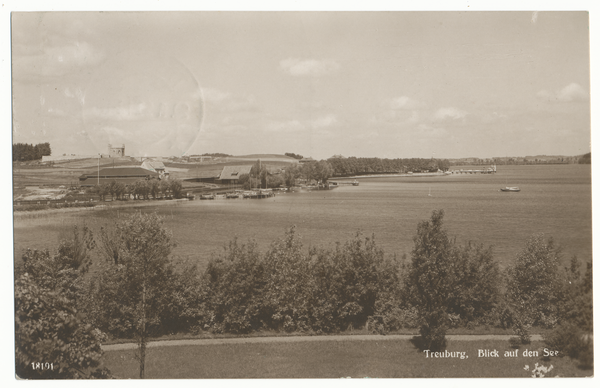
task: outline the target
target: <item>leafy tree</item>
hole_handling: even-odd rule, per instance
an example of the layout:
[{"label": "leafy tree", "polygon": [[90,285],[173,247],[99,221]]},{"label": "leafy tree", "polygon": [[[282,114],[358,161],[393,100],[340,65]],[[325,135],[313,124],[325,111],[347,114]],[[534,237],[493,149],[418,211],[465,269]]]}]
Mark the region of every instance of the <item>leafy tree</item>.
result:
[{"label": "leafy tree", "polygon": [[457,285],[449,296],[448,312],[452,314],[458,315],[464,323],[474,322],[487,316],[500,303],[500,291],[501,279],[499,265],[493,258],[491,247],[485,248],[481,245],[475,245],[470,243],[463,247],[454,247],[453,256],[454,267],[453,271],[456,277]]},{"label": "leafy tree", "polygon": [[374,315],[376,303],[386,287],[392,286],[387,280],[397,274],[384,259],[382,250],[376,246],[374,237],[364,239],[358,232],[354,239],[342,245],[337,244],[335,251],[321,250],[312,252],[313,259],[310,266],[310,280],[309,294],[307,298],[313,320],[312,325],[315,330],[327,332],[354,327],[362,327],[366,322],[368,317]]},{"label": "leafy tree", "polygon": [[284,174],[284,179],[286,186],[291,187],[295,186],[296,180],[301,174],[300,168],[292,165],[292,166],[287,167]]},{"label": "leafy tree", "polygon": [[106,199],[106,195],[110,193],[108,184],[104,183],[102,184],[94,187],[95,191],[100,198],[101,201],[104,201]]},{"label": "leafy tree", "polygon": [[135,182],[133,186],[133,190],[134,194],[137,199],[148,199],[149,192],[149,188],[148,181],[144,180],[140,180]]},{"label": "leafy tree", "polygon": [[117,199],[123,199],[123,196],[126,192],[126,187],[123,183],[119,182],[115,182],[114,187],[113,187],[115,195]]},{"label": "leafy tree", "polygon": [[78,317],[75,301],[60,289],[51,289],[39,284],[30,273],[23,273],[15,283],[15,331],[16,353],[16,373],[20,378],[33,379],[63,379],[109,377],[109,370],[99,368],[102,354],[101,342],[105,337],[100,331],[87,324]]},{"label": "leafy tree", "polygon": [[559,271],[560,251],[555,247],[552,238],[546,239],[543,234],[536,234],[529,238],[524,249],[517,254],[514,265],[508,268],[507,272],[508,278],[507,293],[514,312],[526,325],[541,325],[547,327],[552,327],[556,324],[558,317],[558,304],[562,297],[562,286],[561,275]]},{"label": "leafy tree", "polygon": [[262,295],[264,288],[264,265],[258,252],[256,242],[251,241],[246,244],[239,244],[235,238],[225,250],[224,254],[211,259],[203,276],[203,287],[205,294],[204,298],[205,302],[204,308],[208,317],[206,324],[216,332],[248,333],[261,327],[263,322],[271,318],[260,314],[263,300]]},{"label": "leafy tree", "polygon": [[158,194],[160,189],[160,185],[158,180],[154,179],[148,181],[149,194],[151,195],[153,199],[157,199]]},{"label": "leafy tree", "polygon": [[177,199],[182,197],[183,185],[181,181],[177,179],[172,179],[170,180],[169,181],[169,188],[171,192],[173,197]]},{"label": "leafy tree", "polygon": [[322,160],[315,163],[309,163],[306,165],[312,165],[311,172],[311,176],[320,183],[325,182],[333,175],[334,170],[330,163],[324,160]]},{"label": "leafy tree", "polygon": [[284,178],[280,175],[273,175],[267,177],[267,186],[270,188],[274,188],[282,186],[284,183]]},{"label": "leafy tree", "polygon": [[168,181],[164,180],[160,180],[159,183],[159,191],[164,198],[166,198],[169,194],[170,190],[170,186]]},{"label": "leafy tree", "polygon": [[560,307],[559,324],[554,330],[544,336],[544,341],[549,348],[560,351],[559,355],[578,359],[584,368],[593,368],[593,342],[592,338],[593,328],[593,301],[592,262],[587,262],[585,274],[581,276],[580,268],[581,264],[576,257],[572,257],[570,268],[565,268],[566,272],[564,283],[565,295]]},{"label": "leafy tree", "polygon": [[433,212],[430,220],[419,223],[417,229],[417,233],[414,239],[414,247],[411,254],[411,262],[408,267],[405,283],[407,290],[406,294],[412,305],[418,309],[420,324],[420,331],[422,339],[422,346],[426,349],[436,350],[443,349],[446,344],[445,334],[449,324],[448,315],[448,308],[451,296],[457,283],[453,267],[452,243],[443,227],[443,210]]},{"label": "leafy tree", "polygon": [[174,275],[174,271],[169,256],[174,244],[170,233],[162,227],[162,220],[155,214],[136,213],[117,223],[115,232],[118,236],[118,263],[111,261],[106,264],[96,284],[97,290],[97,298],[95,320],[99,326],[107,331],[125,336],[135,336],[138,342],[138,355],[140,362],[140,378],[144,378],[146,346],[149,337],[164,330],[160,320],[168,311]]},{"label": "leafy tree", "polygon": [[52,254],[48,251],[27,250],[23,256],[23,266],[17,273],[17,279],[15,283],[15,308],[16,364],[17,374],[23,378],[84,378],[109,377],[110,373],[105,369],[98,368],[102,351],[99,345],[104,338],[104,334],[89,324],[82,308],[78,309],[78,305],[85,306],[85,280],[83,275],[88,271],[90,263],[90,252],[95,246],[91,231],[84,226],[81,233],[75,226],[72,239],[62,240],[56,253]]},{"label": "leafy tree", "polygon": [[308,288],[309,268],[309,258],[301,253],[302,245],[295,232],[295,226],[286,231],[285,237],[274,242],[266,254],[264,259],[265,277],[265,283],[263,296],[263,316],[268,317],[268,323],[272,328],[285,331],[306,330],[309,324],[308,309],[308,304],[305,296]]},{"label": "leafy tree", "polygon": [[116,196],[117,190],[117,182],[114,180],[112,180],[109,184],[108,182],[107,190],[109,194],[110,192],[111,198],[111,200],[114,200]]}]

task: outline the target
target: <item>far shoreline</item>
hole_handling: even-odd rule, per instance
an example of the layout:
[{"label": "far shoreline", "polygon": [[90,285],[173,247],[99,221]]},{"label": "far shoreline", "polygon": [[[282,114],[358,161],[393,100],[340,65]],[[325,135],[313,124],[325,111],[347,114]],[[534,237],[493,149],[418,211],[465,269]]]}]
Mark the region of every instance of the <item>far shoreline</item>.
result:
[{"label": "far shoreline", "polygon": [[400,174],[379,174],[359,175],[343,177],[333,177],[328,179],[329,181],[348,179],[371,178],[382,177],[416,177],[439,176],[448,176],[454,174],[450,174],[435,172],[437,173],[414,173],[410,174],[406,173]]}]

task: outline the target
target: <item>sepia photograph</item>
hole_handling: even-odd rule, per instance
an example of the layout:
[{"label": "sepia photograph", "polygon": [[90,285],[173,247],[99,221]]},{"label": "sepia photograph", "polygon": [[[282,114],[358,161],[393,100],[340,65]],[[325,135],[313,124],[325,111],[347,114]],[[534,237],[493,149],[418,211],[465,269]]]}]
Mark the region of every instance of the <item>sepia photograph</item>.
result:
[{"label": "sepia photograph", "polygon": [[591,8],[499,10],[478,9],[465,3],[460,9],[290,10],[176,9],[172,10],[18,9],[3,13],[9,33],[10,99],[4,102],[10,114],[12,153],[11,241],[5,244],[12,254],[9,338],[14,337],[12,380],[131,379],[351,379],[594,377],[592,187]]}]

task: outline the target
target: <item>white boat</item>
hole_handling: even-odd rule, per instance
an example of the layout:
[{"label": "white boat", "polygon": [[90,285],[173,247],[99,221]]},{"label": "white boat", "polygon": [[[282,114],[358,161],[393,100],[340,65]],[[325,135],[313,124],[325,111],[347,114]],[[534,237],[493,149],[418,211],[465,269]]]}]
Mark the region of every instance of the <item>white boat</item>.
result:
[{"label": "white boat", "polygon": [[[507,192],[520,192],[520,188],[515,186],[507,186],[505,187],[500,189],[500,191]],[[507,177],[504,178],[507,180]]]}]

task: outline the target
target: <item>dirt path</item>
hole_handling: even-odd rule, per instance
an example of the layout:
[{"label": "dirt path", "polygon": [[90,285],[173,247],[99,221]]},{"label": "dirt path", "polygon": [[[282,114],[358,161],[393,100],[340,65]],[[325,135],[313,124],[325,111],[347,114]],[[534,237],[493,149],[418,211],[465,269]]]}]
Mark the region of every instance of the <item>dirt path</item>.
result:
[{"label": "dirt path", "polygon": [[[170,340],[149,342],[147,348],[167,346],[206,345],[238,344],[251,343],[299,342],[336,341],[379,341],[402,340],[411,340],[415,335],[333,335],[331,336],[299,336],[277,337],[261,337],[239,338],[209,339],[196,339]],[[509,340],[513,335],[447,335],[446,338],[451,341]],[[107,351],[134,349],[138,346],[135,342],[123,344],[103,345],[102,350]],[[532,335],[531,341],[542,341],[541,335]]]}]

